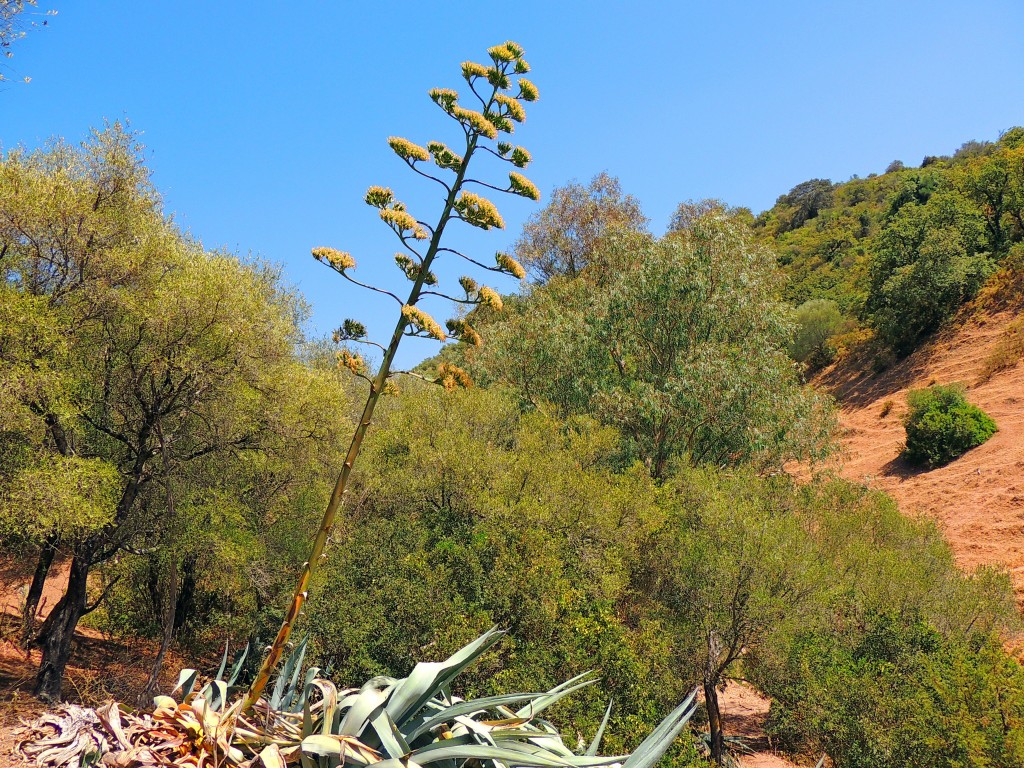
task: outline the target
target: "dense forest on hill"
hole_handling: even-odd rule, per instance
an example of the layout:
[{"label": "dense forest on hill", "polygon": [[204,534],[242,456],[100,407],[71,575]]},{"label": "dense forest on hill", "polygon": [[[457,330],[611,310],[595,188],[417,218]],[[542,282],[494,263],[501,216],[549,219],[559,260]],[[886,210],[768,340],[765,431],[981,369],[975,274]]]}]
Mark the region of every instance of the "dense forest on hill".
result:
[{"label": "dense forest on hill", "polygon": [[907,167],[894,160],[884,172],[835,184],[822,178],[803,182],[778,198],[775,206],[756,217],[755,229],[776,248],[785,279],[784,297],[794,305],[804,305],[806,317],[829,323],[834,333],[855,324],[872,330],[881,342],[904,356],[951,317],[962,304],[973,297],[988,277],[1003,264],[1019,269],[1024,253],[1024,127],[1006,130],[997,141],[968,141],[951,155],[925,157],[920,167]]},{"label": "dense forest on hill", "polygon": [[[788,461],[811,467],[835,450],[835,408],[804,381],[791,353],[809,318],[825,318],[821,346],[860,326],[903,355],[944,322],[999,268],[1018,268],[1024,234],[1024,129],[1014,129],[994,143],[968,143],[956,155],[836,185],[819,179],[799,185],[757,218],[714,202],[682,204],[664,237],[651,235],[639,206],[608,176],[558,189],[497,266],[526,277],[521,294],[503,297],[467,276],[461,284],[476,307],[441,326],[404,306],[415,334],[460,339],[386,392],[298,626],[309,638],[309,658],[345,684],[408,673],[416,661],[450,654],[497,623],[510,637],[461,680],[466,694],[542,690],[592,668],[602,679],[551,710],[568,735],[592,734],[613,698],[605,751],[632,749],[690,689],[701,687],[715,757],[722,747],[717,695],[727,678],[748,678],[774,700],[770,728],[781,744],[799,755],[827,753],[838,767],[1017,765],[1024,763],[1024,669],[1003,647],[1019,626],[1005,572],[961,573],[934,524],[904,517],[886,496],[821,473],[799,483],[780,471]],[[18,640],[47,650],[39,690],[56,694],[78,622],[203,654],[231,642],[262,648],[273,634],[326,502],[373,365],[354,351],[366,329],[349,320],[330,341],[304,335],[305,304],[270,265],[207,250],[165,216],[133,135],[114,124],[77,147],[58,141],[40,151],[9,150],[0,169],[0,542],[36,567]],[[40,585],[55,562],[71,559],[68,592],[40,626],[35,620]],[[391,140],[398,157],[451,169],[462,162],[448,147]],[[366,195],[386,223],[417,236],[419,224],[381,187]],[[491,226],[501,218],[476,197],[459,211],[465,222]],[[672,759],[679,766],[702,763],[699,736],[681,741]],[[340,273],[355,267],[349,254],[318,248],[313,254]],[[406,255],[396,277],[419,280],[418,265]],[[535,189],[512,176],[513,191],[531,198]],[[523,168],[530,154],[510,147],[504,152]],[[456,113],[441,90],[434,102]]]}]

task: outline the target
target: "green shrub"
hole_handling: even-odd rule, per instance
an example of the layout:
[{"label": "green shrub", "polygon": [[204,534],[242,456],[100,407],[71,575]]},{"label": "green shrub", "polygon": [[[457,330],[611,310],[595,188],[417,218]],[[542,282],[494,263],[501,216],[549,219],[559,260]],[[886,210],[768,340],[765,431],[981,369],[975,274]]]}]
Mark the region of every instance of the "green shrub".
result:
[{"label": "green shrub", "polygon": [[967,402],[962,387],[956,385],[936,386],[910,391],[907,396],[909,411],[904,421],[907,437],[904,455],[911,462],[934,468],[946,464],[985,442],[997,429],[994,420],[978,407]]},{"label": "green shrub", "polygon": [[849,324],[836,303],[827,299],[812,299],[800,305],[794,313],[795,328],[789,350],[791,357],[798,362],[805,363],[811,372],[827,365],[835,360],[837,349],[831,338],[845,329]]}]

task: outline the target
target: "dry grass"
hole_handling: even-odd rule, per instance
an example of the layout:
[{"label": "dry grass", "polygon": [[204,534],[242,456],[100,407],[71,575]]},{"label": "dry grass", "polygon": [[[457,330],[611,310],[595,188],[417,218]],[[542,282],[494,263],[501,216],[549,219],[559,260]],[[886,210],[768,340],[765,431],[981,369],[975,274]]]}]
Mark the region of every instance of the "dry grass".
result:
[{"label": "dry grass", "polygon": [[993,349],[984,361],[977,379],[978,384],[986,382],[996,373],[1014,367],[1024,356],[1024,315],[1013,321],[1005,328]]}]

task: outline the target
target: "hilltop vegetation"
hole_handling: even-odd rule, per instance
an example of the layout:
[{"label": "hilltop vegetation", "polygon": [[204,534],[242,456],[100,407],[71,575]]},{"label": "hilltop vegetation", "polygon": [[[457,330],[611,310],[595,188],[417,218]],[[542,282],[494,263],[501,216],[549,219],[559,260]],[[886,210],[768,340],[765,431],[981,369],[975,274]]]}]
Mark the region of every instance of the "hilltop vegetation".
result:
[{"label": "hilltop vegetation", "polygon": [[974,297],[986,279],[1002,265],[1018,263],[1024,239],[1024,128],[1012,128],[994,142],[968,141],[951,156],[928,156],[917,169],[893,161],[883,173],[836,184],[819,178],[796,186],[756,219],[755,228],[774,245],[786,279],[785,296],[794,307],[813,300],[831,301],[841,313],[877,334],[877,338],[901,356],[907,354],[951,317],[964,302]]}]

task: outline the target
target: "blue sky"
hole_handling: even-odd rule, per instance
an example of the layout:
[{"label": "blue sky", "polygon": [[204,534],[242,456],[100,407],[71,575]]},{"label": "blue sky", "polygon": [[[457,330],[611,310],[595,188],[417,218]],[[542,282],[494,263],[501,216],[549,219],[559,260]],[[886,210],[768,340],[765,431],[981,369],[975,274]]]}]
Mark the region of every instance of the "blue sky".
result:
[{"label": "blue sky", "polygon": [[[276,261],[313,306],[312,333],[326,333],[348,315],[365,319],[375,337],[386,337],[394,319],[392,308],[369,298],[309,258],[309,247],[322,244],[353,252],[366,280],[400,287],[401,278],[390,259],[398,244],[360,199],[369,184],[389,185],[427,222],[436,214],[436,194],[395,159],[385,141],[389,135],[454,141],[453,126],[425,97],[431,86],[460,87],[459,61],[481,58],[486,47],[511,38],[525,47],[541,97],[514,138],[535,156],[528,173],[546,195],[553,187],[607,170],[640,200],[658,233],[679,201],[712,196],[759,211],[802,180],[823,176],[837,181],[882,170],[894,158],[916,166],[926,154],[947,154],[969,139],[990,139],[1024,120],[1024,7],[1021,0],[844,2],[521,2],[517,3],[193,2],[41,0],[40,7],[59,10],[49,27],[19,42],[6,74],[33,78],[0,91],[0,144],[36,146],[55,134],[76,142],[105,119],[128,119],[140,135],[168,213],[205,244]],[[503,233],[466,234],[458,244],[486,255],[511,244],[535,204],[513,197],[498,203],[509,227]],[[402,359],[407,366],[436,349],[428,343],[408,339]]]}]

